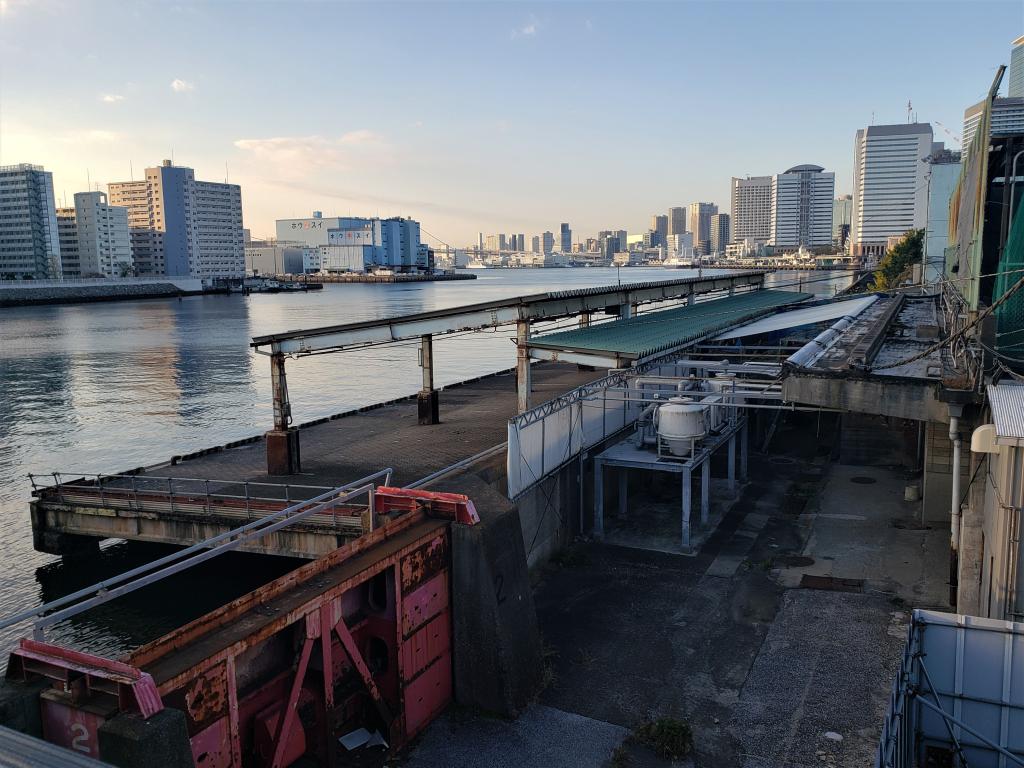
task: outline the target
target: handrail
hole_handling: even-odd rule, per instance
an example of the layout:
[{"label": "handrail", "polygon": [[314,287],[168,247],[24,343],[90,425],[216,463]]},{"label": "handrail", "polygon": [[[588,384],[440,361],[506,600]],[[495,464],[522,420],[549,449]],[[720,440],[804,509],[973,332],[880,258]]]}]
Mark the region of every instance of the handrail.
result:
[{"label": "handrail", "polygon": [[[344,502],[363,493],[369,493],[371,510],[374,481],[383,477],[385,486],[389,485],[393,469],[387,468],[307,500],[302,501],[237,528],[222,533],[191,546],[87,587],[40,606],[0,620],[0,629],[38,617],[92,595],[92,599],[77,604],[70,608],[47,615],[35,624],[34,633],[37,639],[43,639],[42,632],[44,627],[102,603],[183,570],[233,549],[253,539],[276,531],[329,506]],[[163,568],[147,576],[142,576],[157,568]],[[140,576],[135,582],[118,586]]]}]

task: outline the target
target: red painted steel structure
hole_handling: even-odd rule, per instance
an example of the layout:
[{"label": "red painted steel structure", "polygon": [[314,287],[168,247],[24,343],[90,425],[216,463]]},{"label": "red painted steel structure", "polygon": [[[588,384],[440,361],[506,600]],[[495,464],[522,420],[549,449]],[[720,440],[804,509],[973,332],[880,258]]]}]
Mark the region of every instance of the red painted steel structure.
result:
[{"label": "red painted steel structure", "polygon": [[304,757],[326,766],[346,765],[356,758],[339,744],[339,737],[361,727],[379,732],[392,748],[401,746],[425,727],[452,699],[450,584],[451,525],[480,521],[467,496],[382,487],[375,490],[373,530],[318,560],[309,563],[135,651],[122,663],[27,640],[12,654],[7,676],[24,680],[43,675],[54,683],[41,697],[50,740],[61,744],[79,736],[79,747],[97,745],[96,729],[109,718],[128,711],[148,718],[166,706],[184,711],[193,755],[197,768],[280,768]]}]

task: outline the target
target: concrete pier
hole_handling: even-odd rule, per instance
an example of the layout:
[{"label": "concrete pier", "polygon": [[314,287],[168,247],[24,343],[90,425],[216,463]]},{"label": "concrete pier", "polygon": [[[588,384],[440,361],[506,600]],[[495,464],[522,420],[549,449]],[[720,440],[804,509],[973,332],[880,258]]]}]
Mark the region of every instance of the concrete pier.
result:
[{"label": "concrete pier", "polygon": [[[266,467],[267,437],[256,437],[152,467],[137,477],[143,485],[147,477],[196,478],[208,482],[208,493],[249,494],[245,482],[289,485],[288,496],[292,501],[313,496],[314,492],[297,486],[335,487],[389,466],[395,469],[391,484],[403,486],[506,441],[508,419],[517,413],[518,388],[511,371],[444,388],[444,419],[440,423],[422,424],[418,395],[310,422],[299,427],[302,443],[302,472],[269,476]],[[167,505],[157,513],[101,505],[84,505],[68,499],[49,498],[32,502],[33,533],[38,549],[60,555],[78,542],[93,547],[98,539],[115,538],[188,545],[236,527],[258,511],[256,504],[217,509],[216,514],[181,503]],[[312,520],[295,524],[245,548],[249,551],[312,558],[328,553],[354,533]],[[602,375],[597,371],[580,372],[574,364],[544,364],[531,366],[532,390],[537,400],[545,401]],[[434,489],[459,492],[463,489],[447,484]]]}]

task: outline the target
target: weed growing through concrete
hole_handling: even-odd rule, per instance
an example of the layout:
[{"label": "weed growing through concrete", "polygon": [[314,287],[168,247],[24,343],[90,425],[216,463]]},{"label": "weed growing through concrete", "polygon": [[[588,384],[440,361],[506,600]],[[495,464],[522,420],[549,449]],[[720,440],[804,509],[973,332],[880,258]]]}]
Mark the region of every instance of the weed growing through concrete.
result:
[{"label": "weed growing through concrete", "polygon": [[610,764],[610,768],[628,768],[632,763],[631,759],[625,746],[620,744],[612,753]]},{"label": "weed growing through concrete", "polygon": [[688,723],[672,717],[662,717],[650,722],[645,723],[636,729],[634,736],[638,741],[652,748],[659,757],[672,760],[684,758],[693,751],[693,737],[692,730]]}]

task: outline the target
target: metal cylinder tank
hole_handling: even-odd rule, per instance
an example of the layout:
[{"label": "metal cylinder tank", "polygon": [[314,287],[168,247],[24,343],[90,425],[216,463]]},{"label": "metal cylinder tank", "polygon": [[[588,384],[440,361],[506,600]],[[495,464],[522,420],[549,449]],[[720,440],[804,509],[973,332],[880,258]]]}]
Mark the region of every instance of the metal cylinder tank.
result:
[{"label": "metal cylinder tank", "polygon": [[659,438],[674,456],[686,456],[692,452],[693,444],[704,437],[706,433],[705,412],[706,408],[687,398],[673,397],[658,408],[656,422]]}]

